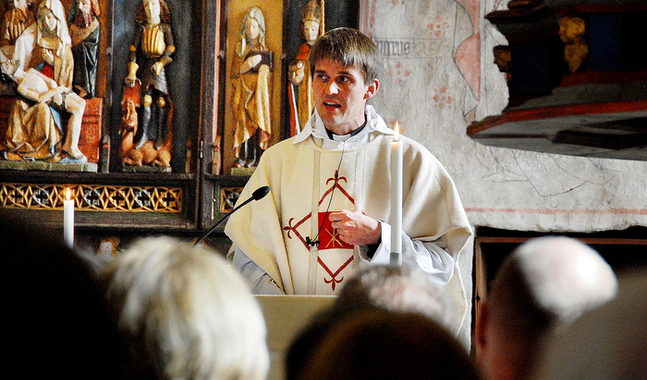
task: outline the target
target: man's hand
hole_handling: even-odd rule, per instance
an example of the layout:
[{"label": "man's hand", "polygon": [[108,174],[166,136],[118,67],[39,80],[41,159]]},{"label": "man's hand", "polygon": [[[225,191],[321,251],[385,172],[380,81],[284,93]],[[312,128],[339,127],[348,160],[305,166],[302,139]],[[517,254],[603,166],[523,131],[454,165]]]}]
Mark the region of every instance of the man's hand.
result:
[{"label": "man's hand", "polygon": [[329,219],[331,223],[331,227],[336,230],[340,239],[349,244],[356,245],[362,245],[375,244],[380,240],[381,234],[381,227],[379,222],[359,211],[342,210],[329,213]]}]

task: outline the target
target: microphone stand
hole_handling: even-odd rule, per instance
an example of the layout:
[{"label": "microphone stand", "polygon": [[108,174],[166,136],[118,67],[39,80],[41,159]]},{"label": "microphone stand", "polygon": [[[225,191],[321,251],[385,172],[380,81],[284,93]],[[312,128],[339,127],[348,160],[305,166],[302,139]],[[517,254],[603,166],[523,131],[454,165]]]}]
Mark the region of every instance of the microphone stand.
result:
[{"label": "microphone stand", "polygon": [[252,201],[261,199],[267,195],[270,191],[270,186],[264,186],[259,188],[253,192],[251,197],[236,207],[229,213],[216,222],[212,227],[195,242],[193,246],[195,246],[203,240],[213,232],[219,226],[225,221],[235,212]]}]

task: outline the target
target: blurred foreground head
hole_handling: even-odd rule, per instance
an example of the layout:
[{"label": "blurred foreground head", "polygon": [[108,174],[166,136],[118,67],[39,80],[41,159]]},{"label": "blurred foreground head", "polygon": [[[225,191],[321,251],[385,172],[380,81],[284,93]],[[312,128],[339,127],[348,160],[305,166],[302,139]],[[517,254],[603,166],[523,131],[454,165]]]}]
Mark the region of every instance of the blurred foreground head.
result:
[{"label": "blurred foreground head", "polygon": [[260,307],[239,275],[215,252],[167,237],[142,239],[126,251],[106,272],[107,297],[124,341],[126,361],[125,376],[130,379],[216,379],[265,380],[269,366],[269,357],[266,341],[266,327]]},{"label": "blurred foreground head", "polygon": [[38,219],[26,219],[5,209],[0,209],[0,298],[0,318],[5,326],[0,331],[0,339],[5,347],[2,357],[3,368],[6,374],[13,373],[17,376],[42,379],[59,377],[67,379],[117,379],[118,357],[118,335],[113,327],[100,289],[96,282],[92,266],[64,244],[62,229],[42,224]]},{"label": "blurred foreground head", "polygon": [[578,380],[576,379],[605,380],[616,379],[647,380],[647,317],[647,271],[643,270],[620,278],[619,293],[616,299],[583,316],[547,343],[545,354],[539,362],[537,374],[532,378],[538,380],[551,379]]},{"label": "blurred foreground head", "polygon": [[318,346],[301,374],[300,379],[317,380],[353,380],[357,379],[388,380],[430,379],[441,380],[478,380],[478,374],[463,346],[445,328],[435,321],[418,313],[396,312],[375,309],[358,312],[344,318],[335,328],[330,330]]},{"label": "blurred foreground head", "polygon": [[302,331],[293,340],[286,356],[286,369],[287,379],[292,380],[299,378],[304,366],[311,358],[314,352],[327,332],[336,328],[336,325],[350,315],[371,310],[416,313],[433,320],[449,331],[452,335],[456,336],[462,319],[447,289],[418,267],[405,264],[401,266],[373,265],[361,270],[345,283],[332,307],[316,315]]},{"label": "blurred foreground head", "polygon": [[432,277],[417,266],[409,265],[396,266],[376,265],[361,270],[348,280],[340,292],[339,296],[334,305],[334,312],[340,316],[364,309],[383,309],[394,311],[416,312],[424,315],[438,322],[452,333],[457,334],[461,321],[461,316],[458,312],[449,292],[445,286],[438,283]]},{"label": "blurred foreground head", "polygon": [[483,373],[488,380],[522,380],[527,378],[538,354],[541,350],[543,341],[554,330],[571,322],[583,314],[611,300],[617,293],[617,281],[612,269],[595,250],[575,239],[564,237],[543,237],[530,240],[517,248],[504,262],[496,275],[476,321],[476,337],[477,357]]}]

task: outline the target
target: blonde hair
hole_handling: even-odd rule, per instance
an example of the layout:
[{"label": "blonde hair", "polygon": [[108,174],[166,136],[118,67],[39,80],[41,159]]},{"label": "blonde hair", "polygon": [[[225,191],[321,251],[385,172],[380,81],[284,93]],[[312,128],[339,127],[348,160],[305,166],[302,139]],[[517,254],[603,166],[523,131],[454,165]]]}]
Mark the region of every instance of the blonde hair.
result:
[{"label": "blonde hair", "polygon": [[106,273],[107,283],[107,298],[117,320],[118,327],[124,338],[127,351],[127,377],[134,378],[149,377],[154,372],[157,379],[218,379],[265,380],[269,366],[269,357],[266,341],[266,328],[261,309],[242,278],[215,252],[167,237],[145,238],[138,242],[119,258]]}]

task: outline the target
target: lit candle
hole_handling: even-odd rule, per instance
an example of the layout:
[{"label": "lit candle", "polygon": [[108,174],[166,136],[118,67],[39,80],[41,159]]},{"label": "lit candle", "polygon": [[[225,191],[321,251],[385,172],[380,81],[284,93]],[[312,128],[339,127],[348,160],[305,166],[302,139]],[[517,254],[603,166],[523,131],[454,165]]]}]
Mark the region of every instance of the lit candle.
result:
[{"label": "lit candle", "polygon": [[69,188],[66,188],[66,198],[64,201],[64,239],[67,245],[72,249],[74,242],[74,200],[71,196],[71,192]]},{"label": "lit candle", "polygon": [[391,247],[390,264],[400,266],[402,262],[402,194],[403,172],[403,150],[402,141],[399,141],[399,129],[396,123],[394,140],[392,144],[391,153],[391,241]]}]

